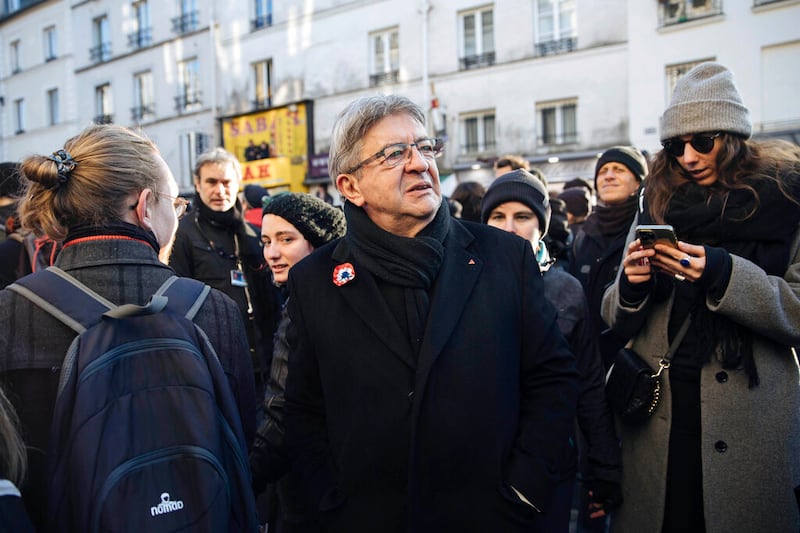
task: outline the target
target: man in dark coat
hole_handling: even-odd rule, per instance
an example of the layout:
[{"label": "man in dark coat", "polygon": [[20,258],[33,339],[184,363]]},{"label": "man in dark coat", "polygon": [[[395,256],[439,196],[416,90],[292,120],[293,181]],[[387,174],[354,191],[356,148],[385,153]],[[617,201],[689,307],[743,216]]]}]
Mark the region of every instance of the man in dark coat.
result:
[{"label": "man in dark coat", "polygon": [[192,211],[180,221],[169,263],[178,275],[200,280],[230,296],[237,304],[245,323],[255,375],[257,397],[262,398],[269,371],[272,338],[280,315],[280,301],[277,289],[271,283],[269,275],[265,269],[258,230],[245,221],[241,203],[237,197],[241,181],[241,169],[239,161],[233,155],[221,148],[215,148],[198,157],[195,167],[194,182],[196,193]]},{"label": "man in dark coat", "polygon": [[287,444],[301,473],[303,494],[327,531],[357,532],[530,531],[537,513],[547,509],[555,486],[575,451],[570,439],[578,394],[576,362],[558,329],[555,310],[544,299],[542,281],[531,246],[515,236],[479,224],[463,223],[451,217],[442,197],[435,157],[442,151],[440,142],[427,136],[422,108],[405,98],[391,95],[357,99],[344,110],[334,126],[329,171],[346,203],[347,235],[322,247],[292,268],[289,275],[290,356],[287,383]]}]

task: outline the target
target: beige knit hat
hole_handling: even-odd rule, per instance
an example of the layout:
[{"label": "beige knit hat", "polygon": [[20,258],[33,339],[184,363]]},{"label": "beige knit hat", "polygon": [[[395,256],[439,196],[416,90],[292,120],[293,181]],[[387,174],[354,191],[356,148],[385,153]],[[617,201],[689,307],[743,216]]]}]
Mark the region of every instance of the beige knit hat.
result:
[{"label": "beige knit hat", "polygon": [[734,83],[732,74],[726,67],[714,62],[704,62],[694,67],[676,82],[671,101],[661,118],[660,137],[662,141],[679,136],[697,133],[721,131],[733,133],[749,138],[752,133],[752,126],[747,109]]}]

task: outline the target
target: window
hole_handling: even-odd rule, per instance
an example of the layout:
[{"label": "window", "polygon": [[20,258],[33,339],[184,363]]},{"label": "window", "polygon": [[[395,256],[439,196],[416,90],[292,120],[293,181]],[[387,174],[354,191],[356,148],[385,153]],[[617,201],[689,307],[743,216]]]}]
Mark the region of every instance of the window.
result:
[{"label": "window", "polygon": [[180,12],[179,16],[172,19],[173,31],[180,34],[196,30],[199,23],[199,17],[197,9],[197,0],[179,0],[179,6]]},{"label": "window", "polygon": [[536,54],[541,55],[549,55],[573,51],[577,45],[577,38],[575,0],[537,0],[535,4],[536,34]]},{"label": "window", "polygon": [[395,83],[398,81],[399,63],[399,34],[397,28],[370,34],[371,59],[372,61],[370,68],[371,72],[370,77],[370,86],[372,87],[388,83]]},{"label": "window", "polygon": [[212,136],[202,132],[190,132],[179,135],[180,155],[182,172],[176,174],[176,179],[181,190],[192,188],[192,178],[197,157],[201,154],[212,148]]},{"label": "window", "polygon": [[537,114],[539,121],[538,133],[539,139],[539,145],[555,145],[577,143],[577,101],[573,100],[543,103],[537,105]]},{"label": "window", "polygon": [[97,86],[95,89],[95,115],[94,122],[98,124],[107,124],[112,122],[113,118],[112,113],[111,90],[111,85],[107,83]]},{"label": "window", "polygon": [[255,108],[266,108],[271,106],[271,60],[263,60],[252,64],[254,94],[253,97],[253,104]]},{"label": "window", "polygon": [[272,4],[272,0],[254,0],[254,18],[251,22],[251,31],[255,31],[262,28],[268,27],[272,25],[272,17],[273,13]]},{"label": "window", "polygon": [[11,73],[14,74],[21,72],[22,68],[21,59],[21,43],[19,39],[18,39],[11,42],[9,46],[9,61],[11,69]]},{"label": "window", "polygon": [[21,98],[14,101],[15,134],[21,134],[25,132],[25,100]]},{"label": "window", "polygon": [[43,30],[43,39],[44,61],[51,61],[57,58],[57,51],[56,28],[55,26],[49,26]]},{"label": "window", "polygon": [[128,35],[128,42],[129,46],[135,49],[143,48],[150,45],[152,40],[150,22],[150,14],[148,0],[139,0],[132,4],[135,26],[136,29]]},{"label": "window", "polygon": [[495,127],[495,119],[494,110],[489,112],[473,113],[462,115],[461,120],[461,148],[462,152],[469,153],[481,152],[493,150],[496,146]]},{"label": "window", "polygon": [[178,67],[179,75],[179,93],[176,97],[176,110],[179,112],[195,109],[199,107],[201,103],[200,99],[199,80],[199,62],[197,58],[193,58],[179,63]]},{"label": "window", "polygon": [[154,100],[153,79],[151,71],[144,71],[134,75],[134,99],[135,105],[131,110],[133,121],[139,122],[154,115]]},{"label": "window", "polygon": [[493,33],[493,12],[491,8],[466,12],[461,14],[460,36],[461,52],[460,66],[462,70],[486,66],[494,64],[495,56]]},{"label": "window", "polygon": [[59,96],[57,87],[47,91],[48,120],[50,126],[54,126],[60,123],[60,117]]},{"label": "window", "polygon": [[104,15],[93,19],[93,46],[90,50],[90,60],[95,63],[107,61],[111,58],[111,48],[108,15]]},{"label": "window", "polygon": [[660,25],[663,26],[682,23],[691,20],[721,14],[721,0],[662,0],[659,4],[659,11]]},{"label": "window", "polygon": [[713,58],[708,58],[700,60],[674,65],[667,66],[665,71],[666,85],[667,83],[666,92],[666,101],[670,102],[675,85],[678,79],[685,74],[695,66],[706,61],[713,61]]}]

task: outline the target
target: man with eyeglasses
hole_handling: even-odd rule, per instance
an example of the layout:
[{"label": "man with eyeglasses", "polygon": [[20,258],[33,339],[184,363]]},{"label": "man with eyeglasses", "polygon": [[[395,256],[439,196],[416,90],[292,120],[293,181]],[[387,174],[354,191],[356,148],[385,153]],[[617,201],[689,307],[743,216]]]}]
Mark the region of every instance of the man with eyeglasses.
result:
[{"label": "man with eyeglasses", "polygon": [[453,219],[441,194],[436,158],[442,151],[442,141],[428,136],[423,109],[405,97],[387,95],[358,98],[337,117],[331,140],[329,171],[345,204],[346,236],[320,248],[292,268],[289,275],[290,356],[287,383],[287,441],[310,513],[316,514],[325,531],[357,532],[530,531],[538,513],[547,509],[556,482],[575,449],[570,439],[578,389],[574,357],[557,329],[555,312],[544,298],[542,281],[531,246],[521,238],[487,226]]},{"label": "man with eyeglasses", "polygon": [[264,263],[259,234],[255,227],[245,221],[243,207],[237,196],[241,182],[241,166],[234,155],[218,146],[198,156],[194,171],[195,196],[191,212],[180,221],[169,263],[179,275],[198,279],[227,294],[237,303],[246,326],[255,375],[257,397],[262,399],[271,360],[271,339],[276,328],[279,314],[279,296],[267,273],[263,268]]}]

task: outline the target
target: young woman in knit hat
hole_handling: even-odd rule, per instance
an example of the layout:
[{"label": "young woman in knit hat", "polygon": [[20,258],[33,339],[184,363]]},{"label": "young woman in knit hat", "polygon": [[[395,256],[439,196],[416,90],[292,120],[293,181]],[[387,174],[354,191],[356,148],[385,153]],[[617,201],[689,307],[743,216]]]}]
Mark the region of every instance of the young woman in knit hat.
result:
[{"label": "young woman in knit hat", "polygon": [[[267,484],[279,481],[277,488],[278,502],[271,502],[268,520],[271,531],[290,533],[317,530],[318,526],[308,518],[312,514],[303,512],[293,477],[288,475],[290,464],[284,445],[284,395],[288,366],[288,346],[286,336],[289,323],[284,303],[282,316],[274,341],[270,376],[264,400],[264,419],[257,431],[250,458],[254,489],[257,495],[265,490]],[[318,248],[335,239],[344,235],[346,223],[341,210],[310,194],[298,193],[281,193],[270,198],[264,208],[261,229],[264,256],[272,273],[274,284],[285,288],[290,268]]]},{"label": "young woman in knit hat", "polygon": [[795,348],[800,344],[800,148],[783,142],[757,143],[749,140],[753,126],[728,68],[709,61],[696,66],[677,82],[671,101],[661,120],[662,149],[655,157],[643,191],[637,223],[673,225],[679,241],[677,249],[662,245],[645,250],[631,231],[617,282],[605,294],[602,314],[616,331],[633,336],[633,349],[655,368],[687,316],[691,322],[662,379],[661,400],[654,414],[642,427],[622,427],[624,505],[617,518],[616,531],[643,533],[681,531],[800,531],[800,376]]}]

